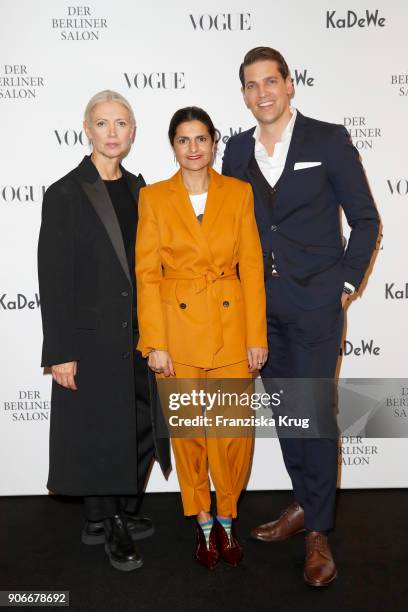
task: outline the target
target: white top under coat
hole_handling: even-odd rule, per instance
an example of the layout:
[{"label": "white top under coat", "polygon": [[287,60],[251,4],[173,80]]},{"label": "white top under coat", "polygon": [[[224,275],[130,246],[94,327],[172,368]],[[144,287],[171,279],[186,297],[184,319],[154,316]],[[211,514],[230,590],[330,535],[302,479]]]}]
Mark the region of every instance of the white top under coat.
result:
[{"label": "white top under coat", "polygon": [[205,210],[207,195],[208,192],[205,192],[205,193],[194,195],[189,194],[189,197],[194,210],[196,216],[203,215]]}]

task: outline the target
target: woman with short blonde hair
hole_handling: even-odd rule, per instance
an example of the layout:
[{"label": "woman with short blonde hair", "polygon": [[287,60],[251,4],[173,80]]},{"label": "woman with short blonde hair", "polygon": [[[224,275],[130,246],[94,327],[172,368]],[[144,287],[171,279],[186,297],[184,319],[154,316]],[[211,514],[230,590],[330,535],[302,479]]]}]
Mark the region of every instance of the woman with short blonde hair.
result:
[{"label": "woman with short blonde hair", "polygon": [[135,295],[134,256],[138,194],[145,183],[142,176],[130,173],[120,164],[132,146],[135,132],[134,114],[127,100],[117,92],[106,90],[93,95],[85,110],[84,129],[92,144],[92,154],[84,157],[79,166],[49,187],[44,196],[38,251],[38,266],[44,339],[41,365],[50,367],[53,379],[50,436],[50,460],[48,488],[58,494],[84,497],[86,522],[82,534],[83,544],[103,544],[111,565],[118,570],[129,571],[142,566],[142,559],[132,541],[153,534],[152,522],[136,515],[153,455],[158,456],[164,472],[170,467],[168,444],[162,439],[155,447],[151,417],[148,372],[145,361],[135,349],[138,336]]}]

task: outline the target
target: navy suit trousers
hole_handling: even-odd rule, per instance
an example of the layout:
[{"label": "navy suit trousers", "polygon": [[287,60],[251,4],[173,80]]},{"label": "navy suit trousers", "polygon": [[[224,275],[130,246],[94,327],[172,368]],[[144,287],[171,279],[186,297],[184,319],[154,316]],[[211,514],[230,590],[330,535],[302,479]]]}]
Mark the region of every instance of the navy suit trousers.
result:
[{"label": "navy suit trousers", "polygon": [[[270,277],[266,282],[269,356],[261,374],[266,389],[274,383],[268,379],[284,378],[327,379],[334,378],[343,330],[344,315],[339,296],[338,302],[312,310],[303,310],[294,304],[288,293],[283,279]],[[284,461],[292,482],[295,500],[302,506],[305,512],[305,528],[310,531],[327,531],[333,527],[338,465],[338,439],[336,434],[329,437],[279,437]],[[316,406],[317,410],[333,410],[334,415],[333,401],[326,406]],[[335,389],[333,384],[333,397]]]}]

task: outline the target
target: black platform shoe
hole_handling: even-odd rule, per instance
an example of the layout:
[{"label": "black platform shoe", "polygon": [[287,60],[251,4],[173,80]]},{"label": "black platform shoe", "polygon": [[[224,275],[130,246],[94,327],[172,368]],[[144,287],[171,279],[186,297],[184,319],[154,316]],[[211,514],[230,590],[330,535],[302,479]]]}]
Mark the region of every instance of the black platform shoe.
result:
[{"label": "black platform shoe", "polygon": [[105,540],[105,551],[109,558],[111,565],[116,569],[123,571],[131,571],[140,568],[143,564],[142,558],[136,549],[128,532],[125,519],[120,515],[116,515],[111,518],[104,520]]}]

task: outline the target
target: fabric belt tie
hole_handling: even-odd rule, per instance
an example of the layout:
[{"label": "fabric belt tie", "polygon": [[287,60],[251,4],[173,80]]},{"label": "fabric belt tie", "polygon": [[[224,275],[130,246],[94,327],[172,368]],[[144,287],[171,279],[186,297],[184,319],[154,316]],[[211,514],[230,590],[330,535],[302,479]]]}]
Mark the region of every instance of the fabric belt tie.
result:
[{"label": "fabric belt tie", "polygon": [[174,270],[169,270],[164,268],[164,280],[175,280],[194,281],[196,288],[196,294],[200,293],[207,289],[209,299],[208,302],[210,319],[213,332],[213,350],[215,355],[223,346],[223,337],[221,317],[217,294],[215,288],[215,283],[219,281],[238,279],[236,268],[224,269],[225,270],[215,269],[209,269],[205,274],[199,275],[190,275],[186,272]]}]

